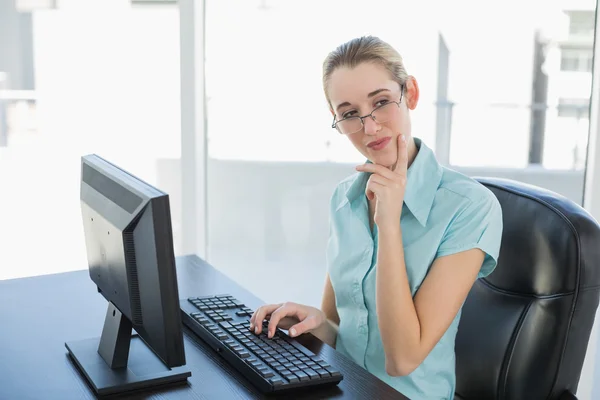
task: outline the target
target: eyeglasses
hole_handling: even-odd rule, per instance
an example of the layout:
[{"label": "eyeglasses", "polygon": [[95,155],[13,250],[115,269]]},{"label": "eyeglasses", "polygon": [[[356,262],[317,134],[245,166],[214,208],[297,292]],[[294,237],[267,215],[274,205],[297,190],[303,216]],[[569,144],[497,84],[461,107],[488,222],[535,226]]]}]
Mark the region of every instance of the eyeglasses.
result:
[{"label": "eyeglasses", "polygon": [[359,116],[353,116],[342,119],[338,121],[335,120],[335,116],[332,124],[332,128],[336,129],[342,134],[349,135],[357,132],[364,128],[364,119],[369,117],[379,124],[387,122],[394,117],[399,107],[402,100],[403,90],[401,89],[400,98],[398,102],[394,101],[390,101],[373,109],[371,113],[361,117]]}]

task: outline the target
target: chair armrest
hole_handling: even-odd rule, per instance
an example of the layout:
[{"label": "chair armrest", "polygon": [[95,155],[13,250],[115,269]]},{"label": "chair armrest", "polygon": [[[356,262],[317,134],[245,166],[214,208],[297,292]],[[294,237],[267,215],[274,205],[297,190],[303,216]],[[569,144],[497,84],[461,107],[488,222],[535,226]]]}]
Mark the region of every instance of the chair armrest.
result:
[{"label": "chair armrest", "polygon": [[566,390],[559,396],[558,400],[578,400],[576,396],[569,391],[567,390]]}]

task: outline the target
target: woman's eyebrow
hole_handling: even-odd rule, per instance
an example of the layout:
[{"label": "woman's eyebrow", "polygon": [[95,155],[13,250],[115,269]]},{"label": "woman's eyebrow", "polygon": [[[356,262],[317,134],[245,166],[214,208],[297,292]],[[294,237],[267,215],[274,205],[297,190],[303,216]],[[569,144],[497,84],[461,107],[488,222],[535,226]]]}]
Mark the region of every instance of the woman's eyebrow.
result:
[{"label": "woman's eyebrow", "polygon": [[380,88],[368,94],[368,96],[369,98],[375,96],[380,93],[386,91],[390,91],[389,89],[381,88]]},{"label": "woman's eyebrow", "polygon": [[[385,88],[381,88],[379,89],[378,89],[369,93],[368,96],[370,98],[377,95],[378,94],[385,91],[389,92],[390,90]],[[348,106],[352,105],[348,102],[343,102],[336,107],[336,111],[340,111],[338,110],[342,107]]]}]

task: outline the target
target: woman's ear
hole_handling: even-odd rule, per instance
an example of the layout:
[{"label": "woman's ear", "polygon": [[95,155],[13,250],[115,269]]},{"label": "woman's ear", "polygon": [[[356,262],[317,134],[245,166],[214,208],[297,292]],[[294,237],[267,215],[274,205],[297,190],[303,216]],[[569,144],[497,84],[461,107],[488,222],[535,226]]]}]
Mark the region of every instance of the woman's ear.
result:
[{"label": "woman's ear", "polygon": [[410,75],[405,82],[405,94],[404,94],[406,101],[407,106],[410,110],[414,110],[418,104],[419,96],[419,87],[416,78]]}]

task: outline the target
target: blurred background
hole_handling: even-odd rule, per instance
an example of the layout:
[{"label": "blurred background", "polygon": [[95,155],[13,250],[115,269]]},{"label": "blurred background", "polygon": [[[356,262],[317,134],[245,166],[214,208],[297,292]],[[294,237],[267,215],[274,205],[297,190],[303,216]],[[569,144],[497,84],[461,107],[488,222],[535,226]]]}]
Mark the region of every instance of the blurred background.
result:
[{"label": "blurred background", "polygon": [[[328,52],[351,38],[369,34],[381,37],[400,51],[409,73],[417,77],[421,90],[420,105],[412,113],[413,133],[434,149],[441,163],[472,176],[501,176],[545,187],[583,204],[587,161],[597,6],[593,0],[506,0],[502,1],[428,0],[419,2],[371,0],[209,0],[203,1],[101,0],[0,0],[0,280],[87,268],[79,201],[80,156],[95,152],[170,194],[176,254],[196,253],[268,302],[291,300],[319,306],[325,268],[329,198],[337,182],[353,172],[356,164],[364,161],[346,138],[334,132],[321,85],[321,64]],[[588,365],[579,388],[582,395],[600,394]]]}]

